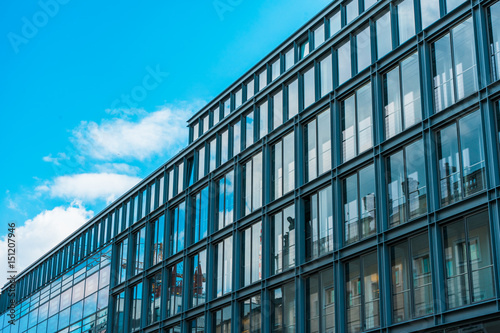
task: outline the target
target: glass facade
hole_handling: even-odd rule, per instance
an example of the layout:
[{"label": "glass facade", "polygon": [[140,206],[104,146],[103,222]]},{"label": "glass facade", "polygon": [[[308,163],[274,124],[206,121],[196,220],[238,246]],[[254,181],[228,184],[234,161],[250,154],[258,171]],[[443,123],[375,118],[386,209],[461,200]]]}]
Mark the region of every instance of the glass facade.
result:
[{"label": "glass facade", "polygon": [[189,120],[191,144],[18,276],[14,310],[16,326],[10,325],[8,284],[0,295],[0,333],[71,332],[308,332],[420,331],[429,332],[495,332],[499,331],[497,290],[500,273],[497,260],[499,215],[500,125],[498,85],[498,1],[459,1],[399,0],[395,1],[354,0],[335,2]]}]

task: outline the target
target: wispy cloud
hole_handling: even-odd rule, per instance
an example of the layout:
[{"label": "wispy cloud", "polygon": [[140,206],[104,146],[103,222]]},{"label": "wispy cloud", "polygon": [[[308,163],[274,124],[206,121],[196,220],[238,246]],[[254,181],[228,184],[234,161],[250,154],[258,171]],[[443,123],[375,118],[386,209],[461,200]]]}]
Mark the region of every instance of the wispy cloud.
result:
[{"label": "wispy cloud", "polygon": [[[18,222],[15,233],[17,250],[17,271],[20,272],[55,246],[91,218],[93,217],[94,212],[85,208],[80,202],[76,201],[66,207],[64,206],[57,207],[51,210],[45,210],[33,218],[26,220],[22,226]],[[7,250],[8,246],[6,236],[0,239],[0,265],[7,268]],[[3,268],[0,272],[0,286],[6,284],[6,273]]]},{"label": "wispy cloud", "polygon": [[122,194],[139,182],[141,178],[118,174],[108,173],[85,173],[58,177],[52,181],[48,181],[44,184],[37,187],[36,190],[41,193],[49,193],[51,197],[73,200],[77,199],[86,202],[93,202],[96,200],[105,200],[108,205]]},{"label": "wispy cloud", "polygon": [[[134,160],[142,161],[156,155],[169,155],[175,153],[186,145],[188,136],[186,121],[196,109],[191,104],[179,107],[168,106],[154,112],[149,113],[136,111],[123,114],[136,116],[137,120],[132,120],[128,117],[122,118],[115,118],[108,120],[102,120],[100,124],[93,122],[82,122],[73,132],[72,140],[76,148],[84,155],[101,161]],[[115,115],[117,110],[108,112]]]},{"label": "wispy cloud", "polygon": [[67,153],[58,153],[56,157],[52,157],[52,154],[43,157],[43,161],[50,163],[52,163],[58,166],[62,165],[61,164],[61,161],[66,160],[70,159],[69,158],[66,154]]}]

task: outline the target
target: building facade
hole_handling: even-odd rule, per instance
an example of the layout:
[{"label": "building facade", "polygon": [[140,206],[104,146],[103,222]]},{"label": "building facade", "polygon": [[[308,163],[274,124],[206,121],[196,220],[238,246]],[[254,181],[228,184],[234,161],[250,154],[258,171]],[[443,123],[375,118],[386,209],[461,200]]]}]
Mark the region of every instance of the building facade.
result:
[{"label": "building facade", "polygon": [[500,332],[500,163],[500,1],[470,0],[351,0],[332,3],[188,121],[190,145],[17,277],[16,291],[16,325],[9,325],[7,284],[0,298],[0,333],[43,332],[415,332]]}]

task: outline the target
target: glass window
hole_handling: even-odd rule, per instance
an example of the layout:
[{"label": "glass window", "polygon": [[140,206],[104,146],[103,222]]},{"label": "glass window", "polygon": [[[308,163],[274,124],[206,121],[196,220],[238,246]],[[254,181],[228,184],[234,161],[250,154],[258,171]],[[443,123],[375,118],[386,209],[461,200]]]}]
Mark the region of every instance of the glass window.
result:
[{"label": "glass window", "polygon": [[219,122],[220,118],[220,109],[218,105],[212,112],[213,114],[213,122],[214,126]]},{"label": "glass window", "polygon": [[319,27],[314,30],[314,41],[315,49],[319,47],[325,40],[325,29],[324,24],[321,24]]},{"label": "glass window", "polygon": [[452,11],[454,9],[466,1],[462,0],[446,0],[446,8],[448,13]]},{"label": "glass window", "polygon": [[209,149],[210,153],[209,162],[209,172],[211,172],[215,170],[217,163],[217,141],[215,137],[213,140],[209,142]]},{"label": "glass window", "polygon": [[245,142],[247,148],[251,146],[254,142],[254,114],[255,113],[251,112],[245,116],[246,128],[246,138]]},{"label": "glass window", "polygon": [[221,165],[228,161],[229,159],[229,143],[228,130],[226,130],[222,132],[220,137],[221,157]]},{"label": "glass window", "polygon": [[185,207],[186,205],[184,201],[171,211],[171,222],[170,245],[170,256],[184,249],[184,243],[185,217],[186,211]]},{"label": "glass window", "polygon": [[192,242],[195,243],[199,241],[207,236],[208,223],[209,211],[209,196],[208,185],[193,197],[194,205],[194,222],[191,227],[192,228],[191,232],[192,236]]},{"label": "glass window", "polygon": [[485,182],[485,156],[482,142],[483,138],[482,131],[481,116],[478,110],[462,119],[438,132],[438,153],[441,205],[444,206],[460,200],[464,197],[471,195],[484,189],[486,185]]},{"label": "glass window", "polygon": [[284,59],[285,61],[285,71],[287,71],[295,64],[294,55],[294,49],[292,46],[292,48],[287,51],[286,51]]},{"label": "glass window", "polygon": [[152,212],[157,207],[156,202],[156,184],[155,182],[150,185],[150,204],[149,211]]},{"label": "glass window", "polygon": [[240,153],[241,149],[241,127],[240,122],[236,122],[238,123],[233,124],[233,156],[235,156]]},{"label": "glass window", "polygon": [[399,44],[403,43],[415,35],[415,25],[414,4],[414,0],[402,0],[397,6],[398,23],[399,33]]},{"label": "glass window", "polygon": [[192,129],[193,127],[193,141],[197,140],[197,139],[199,136],[199,125],[197,122],[193,125]]},{"label": "glass window", "polygon": [[362,30],[356,37],[357,59],[357,68],[358,72],[360,72],[371,64],[371,39],[370,28],[369,26]]},{"label": "glass window", "polygon": [[152,230],[152,236],[151,257],[151,266],[157,264],[163,260],[164,243],[164,228],[165,218],[163,215],[157,219],[151,224]]},{"label": "glass window", "polygon": [[205,148],[203,145],[198,151],[198,179],[202,179],[205,175],[205,164],[206,160],[205,153]]},{"label": "glass window", "polygon": [[139,217],[139,194],[138,194],[134,196],[133,201],[133,209],[132,224],[133,224],[138,221]]},{"label": "glass window", "polygon": [[275,94],[272,98],[273,106],[273,121],[272,126],[273,130],[277,128],[281,125],[283,124],[283,94],[281,90]]},{"label": "glass window", "polygon": [[231,111],[231,101],[229,96],[224,102],[223,105],[223,117],[227,117],[230,113]]},{"label": "glass window", "polygon": [[241,316],[240,325],[240,331],[250,333],[260,333],[262,328],[261,325],[262,319],[261,321],[262,304],[260,295],[256,295],[239,303],[240,304],[240,312]]},{"label": "glass window", "polygon": [[161,307],[162,285],[162,274],[158,273],[149,279],[149,293],[148,316],[148,325],[156,322],[160,320],[161,316]]},{"label": "glass window", "polygon": [[245,163],[243,173],[244,178],[243,181],[243,187],[245,210],[245,214],[247,214],[262,206],[263,200],[263,188],[262,184],[263,178],[262,168],[263,164],[262,156],[262,152],[258,153],[252,159]]},{"label": "glass window", "polygon": [[454,308],[481,301],[491,298],[495,296],[493,264],[491,254],[489,219],[487,212],[482,212],[459,221],[446,225],[443,229],[444,246],[443,251],[443,255],[446,272],[446,288],[447,304],[448,308]]},{"label": "glass window", "polygon": [[272,189],[272,198],[276,199],[289,192],[295,188],[295,164],[294,141],[294,132],[288,134],[279,142],[272,146],[272,171],[273,169],[272,180],[274,185]]},{"label": "glass window", "polygon": [[331,130],[330,109],[327,109],[318,115],[317,118],[310,122],[306,126],[306,147],[307,151],[306,168],[306,180],[309,181],[326,172],[331,170],[331,164],[332,158],[331,153]]},{"label": "glass window", "polygon": [[353,0],[351,1],[345,5],[346,17],[346,24],[348,24],[356,18],[359,14],[359,5],[358,1],[360,0]]},{"label": "glass window", "polygon": [[271,227],[272,255],[271,259],[272,265],[272,274],[278,274],[295,266],[295,206],[291,205],[280,212],[272,216],[271,221]]},{"label": "glass window", "polygon": [[[119,257],[118,278],[118,283],[121,283],[125,281],[127,273],[127,269],[128,243],[128,239],[123,239],[125,240],[118,245],[119,251]],[[62,305],[61,308],[62,310]]]},{"label": "glass window", "polygon": [[191,296],[192,297],[191,306],[194,307],[202,304],[206,302],[207,288],[207,259],[206,250],[204,250],[192,257],[191,264],[192,279]]},{"label": "glass window", "polygon": [[315,102],[316,99],[315,94],[315,72],[314,67],[311,67],[310,69],[306,71],[303,75],[304,93],[304,109],[307,109],[311,104]]},{"label": "glass window", "polygon": [[[168,174],[168,199],[170,199],[173,197],[174,193],[174,169],[171,169]],[[121,212],[119,215],[121,219]],[[121,208],[120,209],[121,211]]]},{"label": "glass window", "polygon": [[390,251],[391,257],[392,299],[392,304],[393,322],[397,323],[409,320],[410,319],[432,314],[433,308],[431,266],[429,252],[429,247],[428,234],[424,233],[391,247]]},{"label": "glass window", "polygon": [[340,10],[339,10],[330,17],[329,22],[329,26],[330,30],[329,31],[330,37],[335,35],[341,28],[341,14]]},{"label": "glass window", "polygon": [[427,209],[425,166],[425,154],[423,141],[419,140],[411,144],[400,151],[390,156],[387,164],[388,166],[387,174],[388,182],[388,188],[387,190],[388,196],[389,222],[390,226],[395,226],[406,222],[425,213]]},{"label": "glass window", "polygon": [[130,324],[130,328],[132,332],[139,330],[141,327],[141,311],[143,302],[142,301],[142,282],[132,287],[132,300],[131,309]]},{"label": "glass window", "polygon": [[168,269],[169,279],[169,283],[167,293],[167,300],[166,304],[167,308],[167,317],[169,317],[179,313],[182,311],[183,289],[183,262],[181,261]]},{"label": "glass window", "polygon": [[280,72],[280,59],[278,58],[272,63],[270,67],[271,71],[271,81],[273,81],[277,78],[278,78],[281,73]]},{"label": "glass window", "polygon": [[416,53],[402,61],[400,65],[384,75],[384,97],[385,119],[385,137],[389,138],[395,135],[421,121],[422,116],[420,94],[420,83],[418,59],[418,55]]},{"label": "glass window", "polygon": [[422,28],[426,28],[440,18],[440,8],[439,1],[431,0],[420,0],[421,11],[422,23]]},{"label": "glass window", "polygon": [[372,108],[371,87],[371,83],[369,83],[360,88],[351,96],[342,102],[341,109],[342,114],[341,114],[343,149],[343,162],[353,158],[358,154],[372,147],[373,145],[372,136]]},{"label": "glass window", "polygon": [[263,69],[258,75],[259,81],[259,90],[257,91],[262,91],[267,85],[267,69]]},{"label": "glass window", "polygon": [[376,228],[376,207],[375,174],[374,164],[362,169],[357,173],[344,179],[342,184],[343,188],[344,226],[345,237],[344,240],[346,244],[352,243],[375,234]]},{"label": "glass window", "polygon": [[351,46],[350,39],[343,44],[339,47],[338,52],[338,75],[339,85],[341,85],[352,77],[351,56]]},{"label": "glass window", "polygon": [[205,316],[202,316],[190,321],[190,325],[188,329],[188,332],[194,333],[198,333],[205,332]]},{"label": "glass window", "polygon": [[177,167],[177,175],[178,183],[177,192],[178,194],[182,192],[184,189],[184,164],[182,161]]},{"label": "glass window", "polygon": [[295,311],[295,286],[294,282],[291,282],[271,291],[271,304],[272,308],[271,327],[271,332],[282,332],[295,333],[295,320],[296,316]]},{"label": "glass window", "polygon": [[377,46],[377,51],[378,59],[381,58],[392,50],[392,36],[391,19],[391,15],[390,10],[376,21]]},{"label": "glass window", "polygon": [[298,85],[298,81],[296,78],[295,80],[291,82],[288,86],[288,119],[290,119],[297,115],[299,111],[299,104]]},{"label": "glass window", "polygon": [[268,124],[269,120],[268,119],[268,104],[267,99],[266,101],[259,105],[258,109],[259,115],[259,139],[260,139],[266,135],[267,135],[269,127]]},{"label": "glass window", "polygon": [[262,223],[259,222],[246,229],[242,233],[242,250],[243,254],[242,259],[242,268],[241,272],[242,276],[242,285],[246,286],[261,280],[262,276]]},{"label": "glass window", "polygon": [[254,96],[254,89],[255,83],[254,79],[251,79],[246,85],[246,100],[248,100]]},{"label": "glass window", "polygon": [[115,297],[115,307],[113,331],[115,333],[119,333],[124,332],[125,314],[125,291],[123,291]]},{"label": "glass window", "polygon": [[241,88],[237,90],[234,95],[235,99],[235,109],[237,109],[241,106],[243,102],[242,95],[242,90]]},{"label": "glass window", "polygon": [[228,306],[215,312],[213,316],[214,316],[214,322],[215,326],[213,331],[219,333],[231,333],[231,320],[232,316],[231,311],[231,306]]},{"label": "glass window", "polygon": [[488,8],[490,39],[490,48],[492,65],[493,73],[493,80],[500,80],[500,3],[496,3]]},{"label": "glass window", "polygon": [[455,100],[459,100],[477,91],[477,72],[472,18],[470,18],[451,30],[451,34],[446,35],[432,45],[433,57],[434,95],[434,101],[436,112],[440,111],[455,103]]},{"label": "glass window", "polygon": [[378,1],[376,0],[364,0],[364,9],[365,11],[372,6]]},{"label": "glass window", "polygon": [[333,237],[333,217],[332,190],[331,185],[306,199],[305,204],[306,238],[306,259],[309,260],[316,258],[333,251],[334,238]]},{"label": "glass window", "polygon": [[219,186],[218,187],[219,192],[218,199],[218,228],[219,230],[232,223],[234,219],[234,171],[231,171],[222,178],[218,182]]},{"label": "glass window", "polygon": [[303,59],[305,57],[309,54],[309,39],[307,39],[298,44],[300,45],[298,46],[299,54],[299,60]]},{"label": "glass window", "polygon": [[379,306],[378,262],[377,252],[366,255],[354,260],[349,261],[345,266],[346,292],[346,315],[347,332],[359,332],[375,328],[380,325]]},{"label": "glass window", "polygon": [[145,227],[143,227],[140,231],[134,234],[134,255],[135,255],[133,275],[143,272],[144,268],[145,252],[145,240],[146,234]]},{"label": "glass window", "polygon": [[332,60],[332,56],[330,53],[327,57],[320,61],[319,65],[320,69],[320,85],[321,97],[325,96],[327,94],[331,91],[333,90],[333,81]]},{"label": "glass window", "polygon": [[219,297],[232,291],[232,271],[233,267],[232,252],[232,235],[219,243],[215,245],[215,266],[217,270],[215,276],[216,297]]},{"label": "glass window", "polygon": [[331,333],[335,332],[335,310],[334,305],[335,295],[334,290],[333,269],[331,268],[322,271],[311,276],[306,279],[306,332],[310,333],[315,332],[324,332]]}]

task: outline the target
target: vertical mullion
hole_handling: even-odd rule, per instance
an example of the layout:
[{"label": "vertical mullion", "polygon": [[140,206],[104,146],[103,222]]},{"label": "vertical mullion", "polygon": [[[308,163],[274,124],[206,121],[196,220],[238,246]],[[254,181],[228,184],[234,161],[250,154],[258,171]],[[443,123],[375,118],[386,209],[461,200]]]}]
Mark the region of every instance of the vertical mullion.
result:
[{"label": "vertical mullion", "polygon": [[357,201],[357,205],[358,217],[357,221],[358,233],[357,241],[359,241],[363,238],[362,235],[362,227],[360,221],[361,221],[360,216],[361,218],[361,208],[360,201],[361,203],[360,192],[360,185],[359,172],[356,172],[357,190],[357,196],[356,194]]}]

